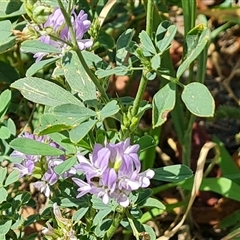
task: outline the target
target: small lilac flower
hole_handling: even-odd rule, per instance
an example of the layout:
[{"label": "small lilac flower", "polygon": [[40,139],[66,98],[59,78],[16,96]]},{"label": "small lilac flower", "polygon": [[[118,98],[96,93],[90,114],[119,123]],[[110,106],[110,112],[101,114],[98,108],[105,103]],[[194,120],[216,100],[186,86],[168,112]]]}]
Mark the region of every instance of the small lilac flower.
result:
[{"label": "small lilac flower", "polygon": [[[62,13],[60,8],[55,8],[52,14],[48,17],[47,21],[43,24],[43,28],[47,31],[38,31],[43,35],[39,37],[39,41],[45,43],[61,50],[61,55],[68,49],[68,45],[62,41],[70,42],[70,44],[73,40],[71,37],[69,30],[64,17]],[[91,39],[83,39],[84,34],[89,30],[91,23],[87,18],[87,14],[81,10],[77,16],[74,10],[72,12],[71,21],[76,37],[79,49],[83,50],[92,46],[93,42]],[[36,58],[36,62],[40,61],[44,56],[49,53],[39,52],[34,54],[34,58]],[[50,39],[49,32],[53,35],[63,40],[64,41]]]},{"label": "small lilac flower", "polygon": [[129,196],[130,192],[142,188],[148,187],[150,184],[150,180],[154,175],[154,171],[150,169],[144,172],[140,173],[141,164],[138,155],[139,145],[130,145],[130,138],[116,144],[106,143],[105,146],[98,144],[94,145],[93,153],[89,155],[89,160],[80,154],[77,156],[79,163],[76,167],[76,169],[80,170],[86,175],[86,182],[76,178],[72,178],[73,180],[79,187],[78,189],[79,193],[76,197],[81,197],[88,193],[93,194],[102,199],[103,203],[107,204],[110,199],[115,199],[121,206],[126,207],[130,204]]},{"label": "small lilac flower", "polygon": [[[33,184],[35,188],[39,189],[40,192],[44,193],[46,197],[50,197],[50,186],[54,185],[58,180],[60,178],[65,179],[70,177],[76,174],[76,169],[72,167],[67,171],[60,175],[55,172],[54,168],[66,160],[64,155],[58,156],[50,156],[30,155],[26,155],[16,150],[10,155],[13,157],[18,157],[22,158],[22,162],[14,164],[13,168],[19,171],[21,177],[28,175],[32,175],[40,180]],[[48,144],[53,147],[58,148],[64,151],[60,146],[60,145],[53,141],[47,136],[37,136],[33,134],[25,133],[18,137],[22,137],[32,139],[40,142]]]},{"label": "small lilac flower", "polygon": [[33,182],[33,186],[37,189],[47,197],[51,196],[50,195],[50,188],[48,184],[44,181],[38,181],[34,183]]}]

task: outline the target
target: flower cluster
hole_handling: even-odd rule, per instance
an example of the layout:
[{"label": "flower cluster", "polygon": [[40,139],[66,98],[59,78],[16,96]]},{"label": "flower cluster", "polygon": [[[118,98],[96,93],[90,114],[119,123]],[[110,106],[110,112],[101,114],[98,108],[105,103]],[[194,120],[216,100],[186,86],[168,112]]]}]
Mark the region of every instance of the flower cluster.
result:
[{"label": "flower cluster", "polygon": [[[47,20],[42,27],[45,31],[38,31],[41,35],[38,39],[42,42],[52,46],[61,50],[62,54],[67,50],[68,46],[67,42],[72,43],[73,41],[64,17],[60,8],[55,8],[52,14],[50,14]],[[87,32],[90,27],[91,23],[87,18],[87,14],[81,10],[78,15],[77,15],[73,9],[71,17],[71,21],[76,38],[78,44],[79,50],[83,50],[92,46],[93,42],[91,39],[83,39],[84,34]],[[34,58],[36,58],[36,62],[40,61],[47,53],[43,52],[35,53]]]},{"label": "flower cluster", "polygon": [[148,187],[150,183],[150,179],[154,177],[154,171],[149,169],[144,172],[140,173],[141,164],[138,155],[139,145],[130,145],[130,138],[116,144],[106,143],[105,146],[98,144],[94,145],[93,153],[89,155],[89,160],[79,154],[78,157],[79,164],[75,167],[86,175],[86,182],[77,178],[72,178],[75,183],[79,186],[78,191],[80,192],[76,197],[80,197],[88,193],[93,194],[102,199],[103,203],[107,204],[111,198],[112,199],[116,200],[121,206],[126,207],[130,204],[129,196],[130,192],[142,188]]},{"label": "flower cluster", "polygon": [[[57,156],[48,156],[34,155],[30,155],[24,154],[16,150],[15,149],[11,155],[13,157],[19,157],[22,159],[21,163],[15,163],[13,168],[19,171],[21,177],[27,175],[31,175],[41,180],[33,184],[35,188],[39,189],[40,191],[44,193],[46,197],[50,197],[50,189],[49,185],[52,186],[57,182],[60,177],[64,179],[74,175],[77,171],[73,168],[72,168],[66,172],[61,175],[57,174],[53,168],[61,163],[65,160],[65,155]],[[28,138],[39,142],[46,143],[53,147],[58,148],[62,150],[58,144],[50,139],[50,137],[46,136],[38,136],[26,132],[22,135],[20,137]]]}]

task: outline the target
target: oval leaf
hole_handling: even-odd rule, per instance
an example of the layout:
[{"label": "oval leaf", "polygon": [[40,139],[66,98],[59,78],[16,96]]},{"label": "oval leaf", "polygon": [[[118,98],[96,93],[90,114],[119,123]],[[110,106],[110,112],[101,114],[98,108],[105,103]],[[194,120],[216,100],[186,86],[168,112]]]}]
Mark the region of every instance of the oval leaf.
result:
[{"label": "oval leaf", "polygon": [[74,93],[77,93],[80,98],[84,101],[95,99],[97,98],[96,89],[95,85],[89,76],[86,72],[76,53],[77,52],[70,51],[72,52],[67,52],[64,56],[62,60],[64,73],[65,77],[71,88]]},{"label": "oval leaf", "polygon": [[73,143],[77,143],[84,138],[87,134],[94,126],[96,124],[97,120],[93,120],[91,119],[86,122],[82,123],[78,126],[72,129],[69,134],[70,138],[70,139]]},{"label": "oval leaf", "polygon": [[179,182],[189,178],[192,177],[193,173],[192,172],[188,167],[184,165],[179,164],[177,165],[173,165],[160,168],[154,169],[155,173],[154,179],[162,181],[173,182]]},{"label": "oval leaf", "polygon": [[214,100],[211,94],[206,86],[200,83],[194,82],[185,86],[181,97],[187,108],[190,112],[197,116],[204,117],[210,117],[214,115],[215,105]]},{"label": "oval leaf", "polygon": [[36,103],[42,104],[48,106],[54,106],[63,104],[68,103],[74,103],[78,105],[82,105],[82,103],[75,97],[72,94],[56,84],[42,79],[40,78],[32,77],[28,77],[30,78],[24,78],[20,79],[12,84],[11,87],[18,89],[22,94],[25,98]]},{"label": "oval leaf", "polygon": [[[194,30],[196,31],[191,30],[190,34],[188,34],[186,42],[188,43],[187,56],[187,57],[182,63],[179,67],[176,74],[177,78],[179,79],[180,77],[185,71],[188,67],[199,55],[203,50],[208,42],[209,42],[210,36],[210,32],[208,28],[206,28],[203,24],[199,24],[201,25],[196,26]],[[201,32],[201,34],[198,33]],[[192,43],[190,42],[193,41]]]},{"label": "oval leaf", "polygon": [[56,48],[51,45],[44,43],[39,40],[25,40],[21,45],[21,51],[26,52],[36,53],[40,52],[47,53],[57,53],[57,54],[61,53],[61,50],[57,48]]},{"label": "oval leaf", "polygon": [[4,185],[5,187],[19,180],[19,171],[17,170],[13,170],[8,176],[6,180]]},{"label": "oval leaf", "polygon": [[28,69],[26,73],[26,76],[29,77],[30,77],[36,73],[43,68],[55,62],[58,58],[51,58],[49,59],[44,60],[37,62],[33,63]]},{"label": "oval leaf", "polygon": [[112,101],[106,104],[100,112],[100,117],[101,121],[102,121],[106,118],[110,117],[116,114],[120,109],[118,105],[117,106],[117,102],[116,100],[112,100]]},{"label": "oval leaf", "polygon": [[170,111],[174,108],[175,104],[176,95],[175,90],[176,90],[176,86],[175,84],[170,82],[170,83],[167,84],[156,93],[153,98],[153,112],[152,114],[153,128],[157,127],[161,125],[167,120],[167,116]]},{"label": "oval leaf", "polygon": [[31,139],[23,138],[16,138],[10,142],[10,146],[14,149],[21,152],[25,154],[34,155],[41,155],[52,156],[56,156],[60,155],[64,153],[63,151],[57,148],[52,147],[48,145]]},{"label": "oval leaf", "polygon": [[150,198],[146,199],[146,200],[142,206],[145,207],[155,207],[159,209],[165,210],[166,207],[165,207],[163,203],[158,200],[154,198]]},{"label": "oval leaf", "polygon": [[74,157],[69,158],[61,163],[62,164],[57,165],[54,169],[56,173],[60,175],[66,172],[67,171],[77,163],[77,159],[76,156],[72,156]]}]

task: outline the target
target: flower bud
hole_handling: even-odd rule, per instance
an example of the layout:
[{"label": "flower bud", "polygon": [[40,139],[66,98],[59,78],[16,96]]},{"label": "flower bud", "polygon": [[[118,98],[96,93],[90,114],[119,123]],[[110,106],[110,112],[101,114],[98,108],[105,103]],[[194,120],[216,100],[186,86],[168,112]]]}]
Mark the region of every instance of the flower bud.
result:
[{"label": "flower bud", "polygon": [[129,128],[130,132],[134,132],[138,126],[139,120],[137,117],[133,117],[131,120],[131,123]]},{"label": "flower bud", "polygon": [[24,7],[26,11],[28,16],[32,19],[32,15],[34,7],[34,6],[37,2],[37,0],[24,0]]},{"label": "flower bud", "polygon": [[36,23],[41,24],[46,22],[49,16],[53,11],[54,10],[53,8],[42,5],[35,7],[32,13],[32,18]]}]

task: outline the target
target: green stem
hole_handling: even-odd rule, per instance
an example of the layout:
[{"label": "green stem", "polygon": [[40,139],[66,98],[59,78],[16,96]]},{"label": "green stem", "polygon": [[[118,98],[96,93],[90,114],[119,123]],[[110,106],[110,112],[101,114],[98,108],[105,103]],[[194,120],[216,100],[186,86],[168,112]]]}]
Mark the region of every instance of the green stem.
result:
[{"label": "green stem", "polygon": [[[187,111],[186,120],[186,128],[184,132],[182,146],[182,158],[183,164],[184,164],[190,167],[191,161],[190,162],[191,156],[191,152],[192,132],[192,127],[195,120],[195,116],[191,113]],[[195,26],[196,14],[196,1],[194,0],[190,0],[188,1],[182,0],[183,13],[184,17],[184,28],[185,40],[189,31]],[[189,68],[189,72],[188,83],[194,82],[193,81],[193,71],[194,63],[192,63]],[[185,44],[184,55],[187,53],[186,50],[186,42]]]},{"label": "green stem", "polygon": [[60,8],[65,19],[67,24],[72,41],[73,46],[73,50],[76,51],[77,54],[82,65],[84,69],[95,85],[103,98],[104,98],[106,102],[110,100],[109,99],[104,89],[101,85],[98,80],[94,74],[88,67],[83,57],[80,49],[79,49],[75,33],[69,16],[61,1],[62,0],[57,0]]},{"label": "green stem", "polygon": [[195,120],[196,117],[192,114],[190,112],[187,129],[185,131],[183,141],[182,150],[182,154],[183,164],[184,164],[189,167],[190,167],[191,161],[190,162],[191,156],[191,150],[192,134],[192,130],[193,124]]},{"label": "green stem", "polygon": [[[138,112],[138,108],[139,110],[140,103],[143,97],[144,92],[146,88],[148,80],[147,79],[145,76],[145,72],[143,70],[141,81],[140,79],[140,84],[138,90],[134,103],[133,102],[132,116],[135,116]],[[149,36],[151,36],[152,32],[153,20],[153,14],[154,4],[153,0],[147,0],[147,8],[146,25],[146,31]]]},{"label": "green stem", "polygon": [[74,51],[75,50],[82,65],[86,72],[93,82],[97,88],[100,93],[102,98],[107,102],[109,101],[109,98],[106,92],[105,91],[105,90],[101,85],[97,78],[94,74],[88,67],[84,59],[80,49],[77,47],[79,46],[75,47],[74,46]]},{"label": "green stem", "polygon": [[113,221],[110,227],[107,231],[104,237],[104,240],[110,240],[115,233],[120,224],[120,223],[123,218],[125,212],[124,209],[121,209],[121,211],[116,213],[114,217],[113,216]]},{"label": "green stem", "polygon": [[154,5],[153,0],[147,0],[147,13],[146,26],[146,30],[147,34],[151,37],[152,33],[153,23],[153,15]]},{"label": "green stem", "polygon": [[139,233],[135,225],[131,215],[127,210],[126,213],[128,220],[133,232],[133,234],[137,240],[139,240]]},{"label": "green stem", "polygon": [[133,104],[132,115],[133,116],[137,115],[141,100],[142,100],[144,92],[146,88],[148,81],[146,77],[145,78],[145,74],[143,71],[142,76],[142,78],[141,78],[139,86],[136,97]]}]

